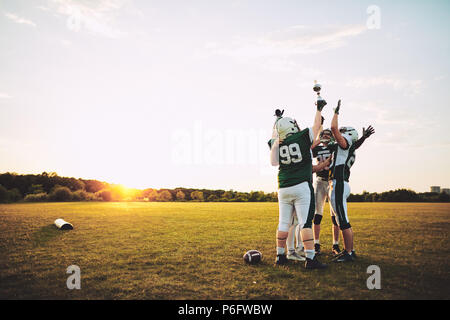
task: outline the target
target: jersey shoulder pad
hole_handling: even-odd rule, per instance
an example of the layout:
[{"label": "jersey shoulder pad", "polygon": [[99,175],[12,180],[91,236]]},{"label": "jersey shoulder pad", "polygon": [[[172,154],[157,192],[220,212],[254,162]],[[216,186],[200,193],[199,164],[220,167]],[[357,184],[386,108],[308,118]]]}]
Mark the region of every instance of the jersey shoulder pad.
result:
[{"label": "jersey shoulder pad", "polygon": [[314,139],[312,131],[312,129],[308,127],[302,130],[298,133],[299,135],[300,136],[306,140],[311,146],[312,144]]},{"label": "jersey shoulder pad", "polygon": [[348,135],[346,134],[341,135],[343,136],[343,137],[347,142],[347,148],[342,148],[341,146],[341,149],[346,150],[348,150],[352,145],[352,138]]}]

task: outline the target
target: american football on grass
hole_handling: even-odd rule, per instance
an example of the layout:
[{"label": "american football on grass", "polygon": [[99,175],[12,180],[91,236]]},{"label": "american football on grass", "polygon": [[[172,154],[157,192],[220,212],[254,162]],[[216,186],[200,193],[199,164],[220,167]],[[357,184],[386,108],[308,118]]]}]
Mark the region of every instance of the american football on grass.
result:
[{"label": "american football on grass", "polygon": [[255,264],[259,263],[262,259],[262,253],[257,250],[250,250],[246,252],[243,257],[244,261],[248,264]]}]

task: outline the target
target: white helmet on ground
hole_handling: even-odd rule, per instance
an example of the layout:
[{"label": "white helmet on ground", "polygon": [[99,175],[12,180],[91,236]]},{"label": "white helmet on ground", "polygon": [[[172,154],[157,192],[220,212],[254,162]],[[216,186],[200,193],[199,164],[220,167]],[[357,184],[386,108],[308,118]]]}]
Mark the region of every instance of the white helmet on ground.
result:
[{"label": "white helmet on ground", "polygon": [[348,138],[349,136],[352,141],[352,143],[356,142],[358,139],[358,132],[352,127],[341,127],[339,130],[342,134],[347,136]]},{"label": "white helmet on ground", "polygon": [[274,128],[278,133],[279,139],[284,140],[288,135],[296,133],[300,131],[300,130],[297,124],[296,120],[289,117],[282,117],[284,118],[279,118],[276,122]]}]

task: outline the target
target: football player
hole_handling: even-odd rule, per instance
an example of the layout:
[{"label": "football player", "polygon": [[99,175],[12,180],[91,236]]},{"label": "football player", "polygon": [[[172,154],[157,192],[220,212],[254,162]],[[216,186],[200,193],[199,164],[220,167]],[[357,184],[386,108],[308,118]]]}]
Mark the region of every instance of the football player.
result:
[{"label": "football player", "polygon": [[[329,178],[329,171],[327,167],[326,169],[316,173],[315,190],[316,210],[313,221],[314,243],[316,254],[320,254],[321,250],[320,241],[320,226],[323,214],[323,208],[326,200],[330,201],[329,196],[330,183]],[[336,143],[332,135],[331,129],[324,129],[320,134],[320,144],[313,148],[313,156],[319,163],[327,159],[331,159],[332,151],[336,147]],[[332,252],[335,256],[340,253],[339,242],[339,228],[335,216],[332,212],[332,208],[330,206],[330,211],[332,223],[332,231],[333,239]],[[372,135],[375,131],[371,125],[367,129],[363,128],[363,135],[354,145],[355,150],[359,148],[370,135]]]},{"label": "football player", "polygon": [[[329,187],[329,169],[327,166],[323,171],[316,172],[315,191],[315,209],[316,209],[313,221],[314,245],[316,254],[320,254],[320,225],[322,218],[324,204],[328,197]],[[330,159],[332,155],[332,150],[328,147],[329,143],[332,143],[332,133],[330,129],[324,129],[320,134],[320,144],[313,148],[313,156],[319,162]],[[333,239],[333,252],[339,253],[340,250],[338,242],[339,238],[339,228],[335,224],[334,217],[332,214],[333,225],[332,229]]]},{"label": "football player", "polygon": [[298,225],[298,222],[296,214],[295,209],[293,210],[291,225],[288,232],[288,236],[286,242],[286,246],[288,251],[287,254],[287,259],[297,261],[305,261],[306,259],[304,256],[304,248],[301,241],[300,237],[300,229]]},{"label": "football player", "polygon": [[354,260],[356,256],[353,246],[353,231],[349,221],[347,210],[347,199],[350,194],[350,188],[349,184],[350,170],[355,161],[355,151],[364,141],[368,137],[375,132],[371,126],[367,130],[363,129],[363,140],[358,140],[358,133],[353,127],[343,127],[339,128],[338,123],[338,119],[341,103],[339,99],[331,124],[331,130],[336,142],[333,151],[333,163],[330,172],[330,177],[332,181],[332,185],[329,196],[331,201],[332,213],[335,217],[335,221],[339,227],[342,233],[344,241],[344,250],[335,257],[334,262],[349,262]]},{"label": "football player", "polygon": [[312,186],[312,158],[310,149],[314,139],[318,135],[321,124],[321,111],[326,104],[325,100],[318,100],[316,104],[317,108],[313,127],[301,130],[294,119],[287,117],[279,117],[275,123],[273,139],[275,139],[271,147],[271,164],[274,166],[279,166],[278,175],[279,224],[277,230],[277,257],[275,263],[278,265],[286,264],[288,260],[285,253],[286,240],[291,223],[294,207],[299,224],[301,237],[305,250],[306,259],[304,268],[311,269],[325,268],[327,266],[321,263],[315,255],[313,239],[312,224],[314,213],[314,192]]},{"label": "football player", "polygon": [[[300,229],[298,224],[298,220],[296,215],[295,208],[292,215],[291,225],[289,229],[286,245],[288,251],[287,255],[287,259],[297,261],[305,261],[304,252],[304,248],[301,241],[300,236]],[[320,161],[318,165],[313,165],[313,173],[322,171],[329,167],[331,161],[331,157],[324,161]]]},{"label": "football player", "polygon": [[[288,251],[287,255],[287,259],[297,261],[306,261],[304,250],[301,239],[297,216],[294,208],[291,220],[291,225],[289,229],[286,244]],[[328,168],[331,162],[331,156],[329,158],[323,161],[319,161],[318,165],[313,165],[313,172],[320,172]],[[284,111],[280,113],[278,109],[275,113],[277,117],[282,115]],[[268,143],[271,149],[274,139],[270,139]],[[322,116],[322,125],[324,120]],[[314,143],[312,147],[315,145],[318,143]]]}]

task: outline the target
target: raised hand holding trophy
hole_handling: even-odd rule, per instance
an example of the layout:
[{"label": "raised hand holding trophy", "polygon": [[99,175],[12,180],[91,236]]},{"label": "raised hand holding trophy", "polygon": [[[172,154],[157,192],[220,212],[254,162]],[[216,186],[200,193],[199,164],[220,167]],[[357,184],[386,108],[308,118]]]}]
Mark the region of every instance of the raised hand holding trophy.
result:
[{"label": "raised hand holding trophy", "polygon": [[317,80],[314,80],[313,92],[314,90],[317,94],[317,100],[316,104],[319,111],[321,111],[323,108],[327,103],[320,95],[321,89],[322,88],[321,85],[317,83]]}]

